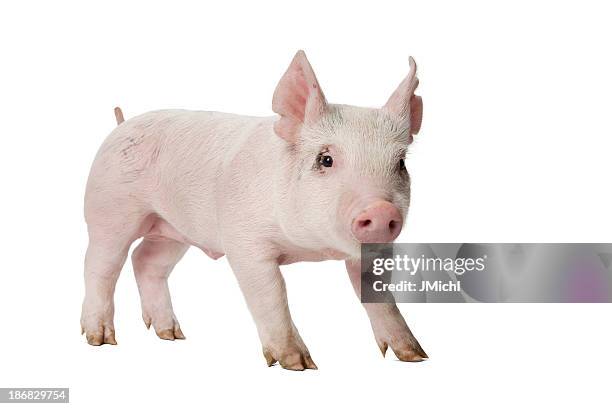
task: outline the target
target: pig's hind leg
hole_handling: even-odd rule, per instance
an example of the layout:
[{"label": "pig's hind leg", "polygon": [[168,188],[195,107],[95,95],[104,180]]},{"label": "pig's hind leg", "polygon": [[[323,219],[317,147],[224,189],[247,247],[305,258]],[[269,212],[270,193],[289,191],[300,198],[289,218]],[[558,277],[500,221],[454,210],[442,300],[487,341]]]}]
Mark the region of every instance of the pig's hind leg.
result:
[{"label": "pig's hind leg", "polygon": [[148,329],[152,323],[157,335],[162,339],[172,340],[185,338],[174,314],[168,284],[168,278],[175,265],[183,256],[190,245],[168,238],[159,236],[146,236],[132,254],[132,260],[135,276],[140,294],[142,309],[142,317]]},{"label": "pig's hind leg", "polygon": [[92,345],[116,344],[114,324],[114,296],[115,286],[121,270],[126,260],[129,248],[132,242],[142,235],[142,229],[148,229],[145,215],[135,213],[121,217],[113,217],[110,212],[104,212],[99,214],[88,217],[89,243],[85,258],[85,297],[83,302],[81,320],[82,332],[86,333],[87,342]]}]

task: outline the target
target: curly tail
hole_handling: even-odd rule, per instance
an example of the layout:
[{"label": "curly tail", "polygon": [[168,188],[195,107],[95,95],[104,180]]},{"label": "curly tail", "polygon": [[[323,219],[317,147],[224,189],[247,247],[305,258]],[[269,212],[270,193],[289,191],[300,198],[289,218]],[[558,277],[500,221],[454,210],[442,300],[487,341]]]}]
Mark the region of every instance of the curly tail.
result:
[{"label": "curly tail", "polygon": [[115,107],[114,110],[115,117],[116,119],[117,125],[119,125],[124,122],[124,118],[123,113],[120,107]]}]

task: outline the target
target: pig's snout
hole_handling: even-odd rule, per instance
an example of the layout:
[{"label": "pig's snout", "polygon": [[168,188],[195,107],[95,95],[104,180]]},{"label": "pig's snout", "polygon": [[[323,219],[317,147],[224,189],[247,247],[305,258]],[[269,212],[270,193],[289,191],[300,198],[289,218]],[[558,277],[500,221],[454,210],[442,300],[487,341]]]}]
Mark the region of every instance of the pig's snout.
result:
[{"label": "pig's snout", "polygon": [[351,230],[354,237],[361,243],[384,243],[391,242],[397,238],[402,228],[403,219],[398,208],[389,202],[385,201],[377,201],[363,210],[352,222]]}]

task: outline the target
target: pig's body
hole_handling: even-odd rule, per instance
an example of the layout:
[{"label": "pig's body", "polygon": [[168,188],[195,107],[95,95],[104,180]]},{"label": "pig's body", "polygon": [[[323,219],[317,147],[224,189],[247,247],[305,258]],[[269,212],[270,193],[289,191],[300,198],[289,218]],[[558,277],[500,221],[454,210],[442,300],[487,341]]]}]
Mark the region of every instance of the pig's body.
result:
[{"label": "pig's body", "polygon": [[[225,191],[229,163],[250,136],[256,139],[264,135],[250,135],[250,130],[263,120],[218,113],[164,110],[144,114],[127,121],[116,128],[103,145],[93,165],[86,196],[86,218],[88,222],[99,214],[96,209],[102,203],[107,202],[109,207],[99,216],[108,217],[107,210],[123,214],[127,205],[131,212],[137,212],[144,220],[149,215],[156,215],[157,225],[162,225],[163,233],[212,253],[224,253],[223,242],[221,235],[223,206],[218,206]],[[119,207],[115,196],[126,198]],[[255,176],[247,173],[247,177]]]},{"label": "pig's body", "polygon": [[[133,223],[140,219],[137,235],[171,239],[200,248],[215,260],[225,254],[227,244],[255,241],[260,245],[265,241],[274,246],[282,263],[347,258],[346,254],[322,248],[304,248],[286,235],[274,216],[283,213],[279,190],[285,191],[286,179],[279,169],[286,169],[277,161],[269,158],[285,158],[286,144],[273,133],[274,117],[251,117],[215,112],[179,110],[160,110],[137,116],[119,125],[104,142],[93,164],[87,187],[85,203],[85,215],[88,225],[106,224],[114,213],[121,221],[126,213],[133,216]],[[253,230],[266,233],[262,236],[240,238],[241,232]],[[111,231],[113,240],[126,229],[121,222],[121,231]]]},{"label": "pig's body", "polygon": [[[268,365],[278,361],[287,369],[316,368],[290,316],[280,265],[300,261],[344,259],[355,291],[360,294],[359,242],[392,241],[399,233],[409,202],[409,178],[402,159],[415,131],[414,112],[420,113],[420,99],[415,103],[416,76],[413,60],[411,73],[381,110],[327,104],[303,52],[298,53],[276,90],[272,108],[281,116],[260,118],[214,112],[171,110],[150,112],[123,122],[121,111],[116,111],[119,125],[104,142],[93,163],[86,190],[85,213],[90,238],[85,263],[85,295],[81,323],[90,345],[115,344],[113,292],[115,284],[131,245],[138,237],[143,239],[131,256],[141,298],[143,318],[148,328],[151,324],[160,338],[174,340],[184,337],[173,311],[167,281],[169,274],[191,244],[215,259],[227,255],[255,321]],[[412,361],[427,358],[394,304],[364,304],[382,352],[390,345],[400,359]]]}]

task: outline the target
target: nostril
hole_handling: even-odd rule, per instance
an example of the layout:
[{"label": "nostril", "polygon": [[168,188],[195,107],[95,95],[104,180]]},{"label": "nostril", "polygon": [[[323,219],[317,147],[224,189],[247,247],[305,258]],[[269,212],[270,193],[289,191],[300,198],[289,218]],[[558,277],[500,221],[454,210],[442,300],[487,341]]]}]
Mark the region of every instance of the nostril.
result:
[{"label": "nostril", "polygon": [[373,222],[369,219],[364,219],[366,220],[361,220],[358,222],[358,226],[361,228],[364,228],[370,225]]},{"label": "nostril", "polygon": [[389,223],[389,229],[390,231],[394,231],[396,227],[398,224],[395,220],[391,220]]}]

